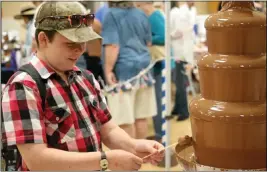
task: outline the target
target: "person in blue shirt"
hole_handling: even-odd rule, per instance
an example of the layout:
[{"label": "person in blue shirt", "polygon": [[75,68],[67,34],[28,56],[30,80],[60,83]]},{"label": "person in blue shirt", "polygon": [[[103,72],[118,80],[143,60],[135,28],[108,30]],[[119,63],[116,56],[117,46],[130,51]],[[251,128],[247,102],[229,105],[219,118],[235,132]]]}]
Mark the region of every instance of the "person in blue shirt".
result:
[{"label": "person in blue shirt", "polygon": [[[161,51],[156,51],[155,53],[159,53],[163,52],[164,54],[165,36],[165,20],[164,16],[161,11],[157,10],[153,5],[153,2],[149,1],[145,2],[136,2],[137,7],[138,7],[145,12],[148,17],[151,28],[152,34],[152,47],[155,47],[155,49],[151,49],[151,51],[154,51],[157,49],[161,49]],[[162,105],[161,99],[162,99],[161,93],[162,87],[161,75],[162,65],[163,61],[159,61],[155,64],[154,69],[154,77],[156,82],[155,85],[155,91],[157,103],[157,115],[153,117],[153,121],[155,133],[155,136],[151,136],[147,138],[151,139],[154,139],[158,141],[162,140]],[[165,54],[157,55],[158,56],[163,56],[162,59],[165,58]],[[155,52],[151,52],[151,55],[155,54],[153,53]]]},{"label": "person in blue shirt", "polygon": [[108,8],[108,3],[106,3],[98,9],[95,14],[95,19],[97,19],[102,25],[105,16],[108,11],[109,7]]},{"label": "person in blue shirt", "polygon": [[151,28],[152,36],[152,45],[156,45],[163,46],[165,45],[165,19],[163,13],[155,8],[152,1],[148,1],[146,2],[136,2],[136,6],[142,10],[148,17]]},{"label": "person in blue shirt", "polygon": [[[125,1],[115,1],[113,2],[109,2],[109,9],[104,18],[102,27],[103,47],[102,57],[103,57],[105,77],[108,85],[113,85],[119,82],[120,83],[124,82],[136,76],[144,69],[148,67],[151,61],[149,50],[147,46],[151,45],[152,37],[151,30],[148,18],[144,12],[134,6],[133,2]],[[146,138],[148,129],[147,118],[154,116],[156,113],[156,102],[155,98],[154,85],[143,87],[138,87],[135,82],[130,84],[136,89],[133,89],[115,94],[108,94],[107,98],[110,110],[114,121],[130,135],[135,138]]]},{"label": "person in blue shirt", "polygon": [[152,3],[152,6],[150,6],[154,8],[150,9],[155,11],[149,15],[149,21],[151,25],[152,37],[152,45],[157,45],[164,46],[165,44],[165,19],[161,11],[155,9]]}]

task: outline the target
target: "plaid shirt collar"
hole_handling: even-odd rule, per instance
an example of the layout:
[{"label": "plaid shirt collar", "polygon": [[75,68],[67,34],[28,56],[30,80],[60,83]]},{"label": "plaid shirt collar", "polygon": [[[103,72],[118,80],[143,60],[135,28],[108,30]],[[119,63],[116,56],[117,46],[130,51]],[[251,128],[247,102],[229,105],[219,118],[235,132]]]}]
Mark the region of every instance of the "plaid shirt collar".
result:
[{"label": "plaid shirt collar", "polygon": [[[52,75],[56,73],[46,62],[40,59],[35,55],[34,55],[30,63],[34,66],[40,75],[43,79],[47,79]],[[71,71],[68,71],[68,74],[77,73],[75,74],[80,74],[81,72],[81,70],[76,66],[75,65]]]}]

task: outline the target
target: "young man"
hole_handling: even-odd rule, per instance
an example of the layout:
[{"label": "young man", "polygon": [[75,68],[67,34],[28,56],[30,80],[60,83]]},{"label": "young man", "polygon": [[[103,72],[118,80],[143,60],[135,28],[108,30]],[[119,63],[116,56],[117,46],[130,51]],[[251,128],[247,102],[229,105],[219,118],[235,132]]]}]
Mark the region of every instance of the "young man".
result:
[{"label": "young man", "polygon": [[[16,146],[21,154],[22,160],[19,165],[19,170],[40,170],[44,171],[53,170],[57,171],[70,170],[103,170],[107,169],[114,170],[138,170],[141,166],[143,162],[149,162],[155,164],[163,159],[163,152],[158,150],[164,147],[155,141],[141,140],[137,140],[132,138],[110,120],[111,116],[107,107],[105,99],[101,93],[99,85],[91,73],[82,71],[74,65],[84,51],[86,42],[100,37],[94,32],[90,26],[93,20],[93,14],[85,14],[85,9],[79,2],[44,2],[40,8],[36,17],[36,40],[38,48],[36,56],[31,60],[30,64],[39,74],[42,79],[46,81],[46,97],[44,106],[37,84],[28,73],[19,71],[13,75],[9,82],[3,90],[2,105],[2,142],[4,146]],[[104,152],[102,149],[102,142],[112,150]],[[141,159],[148,154],[153,154],[149,158]]]}]

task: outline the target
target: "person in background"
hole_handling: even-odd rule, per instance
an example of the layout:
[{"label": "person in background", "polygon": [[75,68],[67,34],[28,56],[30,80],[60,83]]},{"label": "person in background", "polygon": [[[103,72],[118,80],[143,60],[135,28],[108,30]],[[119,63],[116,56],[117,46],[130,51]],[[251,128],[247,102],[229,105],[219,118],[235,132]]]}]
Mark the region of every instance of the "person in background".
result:
[{"label": "person in background", "polygon": [[164,17],[165,15],[165,8],[164,10],[165,6],[164,8],[164,2],[156,1],[154,3],[153,1],[153,6],[163,14]]},{"label": "person in background", "polygon": [[189,116],[186,87],[186,77],[184,74],[186,69],[184,67],[189,68],[195,65],[194,56],[194,38],[195,40],[194,26],[196,22],[196,9],[194,6],[194,2],[190,1],[186,1],[181,5],[177,1],[177,6],[172,8],[170,14],[171,45],[174,59],[176,60],[176,68],[174,73],[176,89],[175,104],[171,115],[178,116],[178,121],[187,119]]},{"label": "person in background", "polygon": [[32,32],[34,31],[32,25],[33,27],[33,21],[34,15],[36,8],[33,6],[28,5],[24,7],[21,10],[20,14],[15,15],[14,18],[14,19],[19,20],[24,20],[24,23],[26,28],[26,32],[25,41],[22,47],[22,56],[19,64],[17,64],[18,66],[19,67],[29,62],[31,58],[30,59],[31,55],[32,39]]},{"label": "person in background", "polygon": [[[175,56],[177,55],[175,54],[181,54],[179,58],[181,58],[185,61],[191,65],[195,65],[194,56],[194,46],[195,36],[194,27],[196,23],[196,19],[197,13],[196,8],[193,1],[186,1],[188,2],[183,2],[179,7],[178,13],[176,12],[170,12],[174,15],[171,15],[171,21],[174,25],[171,26],[172,30],[171,31],[171,35],[176,36],[181,39],[175,39],[177,45],[180,45],[181,49],[182,50],[178,49],[177,50],[178,46],[175,47],[174,52]],[[177,8],[173,8],[175,9],[171,11],[177,11]],[[176,52],[176,50],[178,51],[180,52]]]},{"label": "person in background", "polygon": [[222,1],[220,1],[218,5],[218,9],[216,10],[220,11],[222,8]]},{"label": "person in background", "polygon": [[[92,72],[97,80],[100,80],[104,82],[104,75],[101,58],[102,46],[102,40],[100,39],[96,39],[87,42],[87,46],[86,50],[78,61],[77,64],[77,66],[88,70]],[[108,9],[108,6],[106,2],[104,5],[97,10],[95,14],[95,18],[92,26],[93,30],[100,35],[101,35],[101,31],[103,19]],[[91,3],[91,5],[86,7],[90,9],[90,11],[93,7]],[[103,86],[101,83],[101,88],[103,88]]]},{"label": "person in background", "polygon": [[96,20],[100,22],[100,24],[102,24],[104,20],[104,18],[106,14],[108,11],[109,7],[107,2],[105,2],[104,5],[103,5],[97,10],[95,14]]},{"label": "person in background", "polygon": [[[165,43],[165,19],[162,13],[154,7],[154,5],[152,1],[148,1],[144,2],[136,2],[137,7],[138,7],[143,10],[148,17],[150,23],[152,35],[152,45],[150,48],[152,60],[158,60],[156,59],[157,57],[161,58],[159,60],[164,60],[165,56],[165,51],[164,47]],[[148,139],[154,139],[161,142],[162,138],[162,103],[161,98],[162,100],[162,83],[161,79],[162,75],[161,76],[162,65],[163,61],[159,61],[155,63],[154,70],[153,70],[155,81],[155,90],[157,105],[157,115],[153,117],[153,121],[155,133],[155,137],[148,137]]]},{"label": "person in background", "polygon": [[[101,58],[102,50],[102,41],[101,39],[98,39],[94,40],[87,42],[87,51],[83,55],[86,62],[87,70],[90,70],[98,80],[99,80],[101,76],[101,79],[104,83],[104,75],[103,66]],[[93,30],[100,35],[101,35],[102,26],[104,17],[108,10],[108,4],[106,3],[98,9],[95,13],[95,17],[93,25]],[[103,87],[103,85],[100,86]]]},{"label": "person in background", "polygon": [[[76,65],[81,69],[87,69],[87,66],[86,57],[88,57],[88,47],[85,48],[87,49],[85,51],[77,61]],[[92,9],[94,8],[93,3],[89,1],[79,1],[85,8],[87,11],[87,13],[92,13]],[[95,40],[91,40],[86,43],[86,47],[88,45],[89,42],[94,42],[99,39],[93,39]],[[93,26],[95,22],[95,21],[94,19],[92,26],[93,28]],[[95,50],[91,49],[89,49],[93,51]],[[91,69],[90,72],[92,72]],[[91,64],[94,65],[96,64]]]},{"label": "person in background", "polygon": [[[45,87],[47,93],[45,99],[41,96],[36,82],[32,77],[33,74],[29,72],[19,71],[14,74],[6,85],[2,92],[1,112],[2,140],[3,147],[17,147],[19,152],[15,156],[19,157],[16,171],[51,171],[62,171],[69,170],[73,171],[114,170],[127,170],[135,171],[139,170],[142,164],[148,162],[156,165],[163,159],[164,151],[158,151],[164,149],[163,145],[155,141],[140,139],[135,139],[131,137],[117,125],[113,121],[108,107],[105,98],[102,94],[98,83],[92,74],[86,70],[80,70],[75,64],[77,60],[85,50],[86,43],[90,40],[101,38],[91,29],[91,24],[93,20],[93,15],[87,14],[85,8],[79,2],[62,2],[50,1],[42,4],[36,16],[36,31],[37,53],[33,57],[27,67],[37,74],[42,80],[46,80]],[[101,148],[103,143],[111,150],[105,151]],[[56,18],[61,16],[61,19],[55,20]],[[148,155],[152,155],[146,158],[144,157]],[[70,15],[69,19],[65,17]]]},{"label": "person in background", "polygon": [[266,13],[266,2],[262,1],[254,1],[254,5],[257,11],[263,12]]},{"label": "person in background", "polygon": [[20,47],[17,45],[19,45],[16,39],[16,37],[13,38],[11,37],[9,32],[3,32],[2,35],[1,53],[2,53],[1,60],[1,84],[6,84],[10,78],[17,70],[17,64],[19,64],[20,60],[20,55],[18,58],[18,56],[20,53]]},{"label": "person in background", "polygon": [[[111,86],[117,83],[124,82],[136,76],[144,69],[148,67],[151,61],[149,50],[147,46],[151,45],[152,37],[149,21],[145,13],[139,9],[135,7],[133,2],[125,1],[109,1],[109,11],[106,13],[102,27],[103,45],[103,57],[105,77],[107,84]],[[145,88],[140,87],[114,94],[108,94],[107,97],[108,102],[112,116],[118,125],[134,138],[146,138],[147,136],[148,126],[147,119],[156,115],[156,103],[154,85],[143,87]],[[134,85],[136,83],[128,83]]]}]

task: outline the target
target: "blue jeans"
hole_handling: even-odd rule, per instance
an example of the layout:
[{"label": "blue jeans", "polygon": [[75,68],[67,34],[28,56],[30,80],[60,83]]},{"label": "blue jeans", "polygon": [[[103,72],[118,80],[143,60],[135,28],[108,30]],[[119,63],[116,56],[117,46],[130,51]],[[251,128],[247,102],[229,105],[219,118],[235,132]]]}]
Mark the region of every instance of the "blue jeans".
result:
[{"label": "blue jeans", "polygon": [[160,65],[158,64],[156,64],[154,67],[154,71],[155,87],[156,100],[157,106],[157,115],[153,117],[153,123],[155,134],[155,139],[158,140],[162,139],[162,121],[163,123],[162,114],[162,95],[162,82],[161,78],[162,76],[161,72],[161,68],[156,65]]}]

